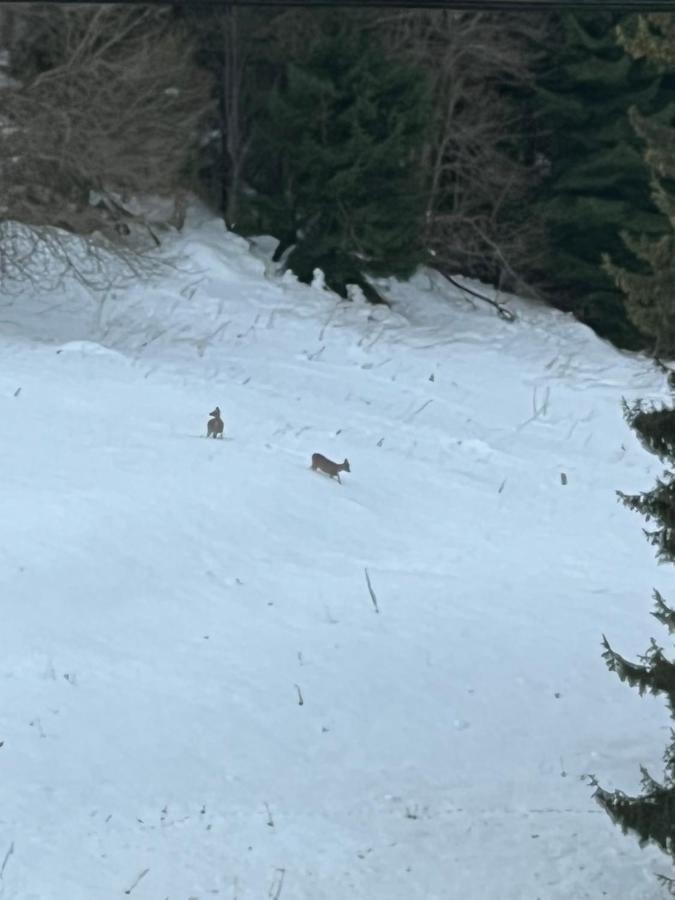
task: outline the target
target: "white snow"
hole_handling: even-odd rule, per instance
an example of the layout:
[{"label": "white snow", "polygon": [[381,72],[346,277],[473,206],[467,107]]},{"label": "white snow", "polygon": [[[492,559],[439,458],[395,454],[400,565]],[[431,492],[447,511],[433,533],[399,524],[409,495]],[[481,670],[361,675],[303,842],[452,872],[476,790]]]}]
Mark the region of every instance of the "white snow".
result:
[{"label": "white snow", "polygon": [[[648,489],[660,470],[622,420],[620,398],[666,397],[663,378],[646,359],[618,352],[563,314],[513,299],[519,321],[509,324],[427,273],[387,286],[393,310],[339,302],[330,292],[272,274],[269,240],[249,243],[194,215],[163,277],[94,300],[73,282],[58,293],[3,297],[0,312],[1,623],[0,636],[0,897],[4,900],[207,900],[487,900],[655,897],[668,861],[619,832],[596,805],[583,775],[595,772],[606,787],[638,790],[640,762],[658,775],[671,724],[662,700],[639,697],[607,671],[599,653],[602,632],[626,656],[644,651],[651,636],[668,641],[649,614],[653,586],[669,595],[672,571],[657,568],[639,518],[617,503],[615,491]],[[352,464],[341,485],[308,469],[314,450]],[[226,440],[205,440],[207,414],[217,403],[224,413]],[[379,606],[376,612],[366,584],[366,568]]]}]

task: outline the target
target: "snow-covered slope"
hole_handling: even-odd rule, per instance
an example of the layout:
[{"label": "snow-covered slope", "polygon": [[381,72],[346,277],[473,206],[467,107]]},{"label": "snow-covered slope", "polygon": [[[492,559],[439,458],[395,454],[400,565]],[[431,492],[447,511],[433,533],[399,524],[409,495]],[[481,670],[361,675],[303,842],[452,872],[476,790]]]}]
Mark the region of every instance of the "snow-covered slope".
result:
[{"label": "snow-covered slope", "polygon": [[[606,671],[599,652],[602,631],[625,655],[641,652],[658,628],[648,615],[653,585],[669,593],[671,571],[657,569],[638,520],[617,503],[614,491],[649,487],[659,470],[622,421],[620,399],[662,395],[662,378],[646,360],[617,352],[563,314],[513,300],[520,319],[511,325],[426,275],[389,287],[393,310],[342,303],[325,291],[272,275],[264,241],[252,248],[211,221],[200,221],[175,246],[171,269],[153,284],[109,292],[102,307],[72,284],[61,295],[5,297],[0,312],[0,489],[1,619],[0,640],[0,896],[5,900],[207,900],[433,900],[656,897],[654,872],[668,870],[665,861],[615,829],[594,803],[584,773],[596,773],[607,787],[638,788],[640,761],[659,772],[670,721],[661,701],[638,697]],[[352,464],[341,485],[308,469],[314,450]],[[226,441],[204,440],[207,413],[218,403],[224,412]]]}]

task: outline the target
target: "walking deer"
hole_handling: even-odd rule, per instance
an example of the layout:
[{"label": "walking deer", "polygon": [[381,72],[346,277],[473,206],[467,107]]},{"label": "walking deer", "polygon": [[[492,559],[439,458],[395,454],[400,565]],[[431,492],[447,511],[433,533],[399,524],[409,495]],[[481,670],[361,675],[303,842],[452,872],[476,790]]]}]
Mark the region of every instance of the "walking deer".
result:
[{"label": "walking deer", "polygon": [[311,467],[315,471],[320,470],[328,475],[332,478],[337,478],[338,483],[342,484],[339,473],[342,471],[350,472],[350,465],[347,458],[341,463],[337,463],[332,461],[320,453],[313,453]]}]

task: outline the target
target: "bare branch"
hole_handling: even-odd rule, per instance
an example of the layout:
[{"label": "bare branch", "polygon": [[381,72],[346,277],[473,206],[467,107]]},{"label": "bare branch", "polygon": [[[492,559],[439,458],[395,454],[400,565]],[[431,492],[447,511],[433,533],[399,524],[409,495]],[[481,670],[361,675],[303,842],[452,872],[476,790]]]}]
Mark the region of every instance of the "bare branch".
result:
[{"label": "bare branch", "polygon": [[[128,201],[150,195],[174,199],[166,205],[166,224],[179,224],[184,207],[183,180],[200,137],[201,126],[211,107],[208,77],[193,64],[191,44],[166,9],[153,7],[28,4],[14,13],[19,34],[10,53],[12,78],[0,81],[0,219],[3,223],[2,276],[24,269],[26,260],[21,245],[59,245],[57,256],[64,268],[74,268],[70,245],[57,238],[56,228],[89,237],[88,246],[98,245],[107,257],[119,247],[125,266],[138,271],[139,255],[159,241],[142,215]],[[9,220],[26,226],[19,232],[5,225]],[[92,274],[86,270],[81,276],[87,282]],[[136,222],[142,223],[142,231],[133,228]],[[10,262],[12,251],[19,255]]]},{"label": "bare branch", "polygon": [[540,257],[542,249],[541,230],[530,217],[514,223],[513,208],[523,204],[539,174],[536,166],[523,163],[517,150],[523,133],[522,112],[505,97],[505,88],[526,89],[531,84],[534,60],[545,35],[547,19],[539,16],[519,17],[453,10],[415,10],[383,13],[379,20],[388,48],[395,56],[409,59],[426,70],[435,88],[434,118],[422,164],[427,176],[426,243],[441,268],[499,282],[504,278],[521,290],[524,279],[518,273]]}]

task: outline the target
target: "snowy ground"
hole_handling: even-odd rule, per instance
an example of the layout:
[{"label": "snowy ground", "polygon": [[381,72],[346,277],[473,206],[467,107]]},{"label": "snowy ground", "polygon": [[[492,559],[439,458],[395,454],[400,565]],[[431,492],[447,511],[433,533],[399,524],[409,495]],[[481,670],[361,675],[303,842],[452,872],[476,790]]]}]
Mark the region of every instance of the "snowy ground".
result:
[{"label": "snowy ground", "polygon": [[[110,294],[102,308],[73,285],[59,296],[4,297],[0,310],[0,487],[5,512],[0,523],[0,778],[0,899],[5,900],[207,900],[532,900],[657,897],[654,873],[668,870],[665,860],[620,834],[595,804],[583,775],[596,772],[606,787],[638,788],[640,761],[659,773],[670,722],[662,701],[638,696],[607,672],[599,653],[601,632],[624,654],[640,653],[660,628],[649,616],[652,586],[672,594],[672,571],[657,568],[637,517],[617,503],[614,491],[647,488],[660,470],[621,420],[620,397],[662,396],[664,379],[644,359],[621,354],[560,313],[514,301],[520,320],[511,325],[422,274],[407,285],[390,285],[394,311],[340,303],[327,292],[265,273],[265,245],[254,251],[212,222],[201,222],[181,239],[179,268],[155,284]],[[307,468],[316,450],[352,464],[342,486]],[[206,414],[218,403],[225,415],[227,441],[205,441]],[[365,580],[367,568],[380,610],[376,613]]]}]

